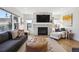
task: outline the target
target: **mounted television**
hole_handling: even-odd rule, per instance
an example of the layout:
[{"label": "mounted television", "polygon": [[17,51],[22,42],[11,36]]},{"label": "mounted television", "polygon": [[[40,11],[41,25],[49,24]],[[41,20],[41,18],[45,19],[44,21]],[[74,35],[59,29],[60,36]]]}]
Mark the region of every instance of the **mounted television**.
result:
[{"label": "mounted television", "polygon": [[50,15],[38,15],[36,16],[37,18],[37,22],[50,22]]}]

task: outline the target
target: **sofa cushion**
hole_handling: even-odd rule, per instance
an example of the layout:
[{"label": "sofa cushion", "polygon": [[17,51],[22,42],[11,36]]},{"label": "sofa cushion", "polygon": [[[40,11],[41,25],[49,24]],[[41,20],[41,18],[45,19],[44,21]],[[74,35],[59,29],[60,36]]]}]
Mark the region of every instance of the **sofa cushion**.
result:
[{"label": "sofa cushion", "polygon": [[11,31],[8,31],[9,39],[12,39],[12,35]]},{"label": "sofa cushion", "polygon": [[18,37],[21,37],[25,35],[24,32],[24,30],[18,30]]},{"label": "sofa cushion", "polygon": [[0,43],[5,42],[3,41],[9,40],[9,37],[8,32],[4,32],[6,33],[0,33]]},{"label": "sofa cushion", "polygon": [[15,31],[11,31],[12,37],[12,39],[15,39],[18,35],[18,30],[13,30]]},{"label": "sofa cushion", "polygon": [[14,48],[19,48],[16,46],[18,46],[21,41],[22,40],[9,40],[1,44],[0,45],[0,52],[12,51],[16,49]]},{"label": "sofa cushion", "polygon": [[55,29],[55,32],[60,32],[62,31],[58,28],[59,29]]}]

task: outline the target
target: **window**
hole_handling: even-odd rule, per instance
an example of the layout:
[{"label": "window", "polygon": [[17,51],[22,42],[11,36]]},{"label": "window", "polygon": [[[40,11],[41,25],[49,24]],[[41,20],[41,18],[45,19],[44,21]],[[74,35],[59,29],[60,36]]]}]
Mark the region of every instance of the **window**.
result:
[{"label": "window", "polygon": [[61,24],[61,20],[54,20],[54,24]]},{"label": "window", "polygon": [[32,20],[26,20],[27,26],[27,30],[31,30],[32,24]]},{"label": "window", "polygon": [[11,30],[18,29],[19,25],[18,20],[18,16],[13,14],[14,13],[10,13],[5,10],[1,9],[0,10],[0,32],[5,31]]},{"label": "window", "polygon": [[61,20],[53,20],[54,24],[60,27],[60,28],[63,27],[62,22]]},{"label": "window", "polygon": [[13,29],[12,28],[12,24],[11,13],[8,13],[8,12],[1,9],[0,10],[0,31],[5,31]]},{"label": "window", "polygon": [[14,29],[18,29],[19,25],[18,21],[18,17],[16,16],[14,16]]}]

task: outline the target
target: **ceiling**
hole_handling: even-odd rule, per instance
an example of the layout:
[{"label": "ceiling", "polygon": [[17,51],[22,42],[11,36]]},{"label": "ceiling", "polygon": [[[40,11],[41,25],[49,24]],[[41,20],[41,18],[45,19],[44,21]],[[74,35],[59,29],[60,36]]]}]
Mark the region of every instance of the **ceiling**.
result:
[{"label": "ceiling", "polygon": [[36,12],[50,12],[54,14],[60,14],[64,12],[69,11],[75,8],[76,7],[16,7],[17,10],[24,14],[32,14]]}]

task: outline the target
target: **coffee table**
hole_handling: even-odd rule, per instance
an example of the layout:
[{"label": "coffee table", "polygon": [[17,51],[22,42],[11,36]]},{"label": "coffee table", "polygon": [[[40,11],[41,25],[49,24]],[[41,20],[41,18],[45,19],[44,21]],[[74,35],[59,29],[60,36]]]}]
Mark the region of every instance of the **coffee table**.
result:
[{"label": "coffee table", "polygon": [[26,51],[29,52],[43,52],[47,51],[48,40],[44,38],[40,37],[42,36],[38,37],[40,36],[36,36],[31,39],[28,39],[26,43]]}]

